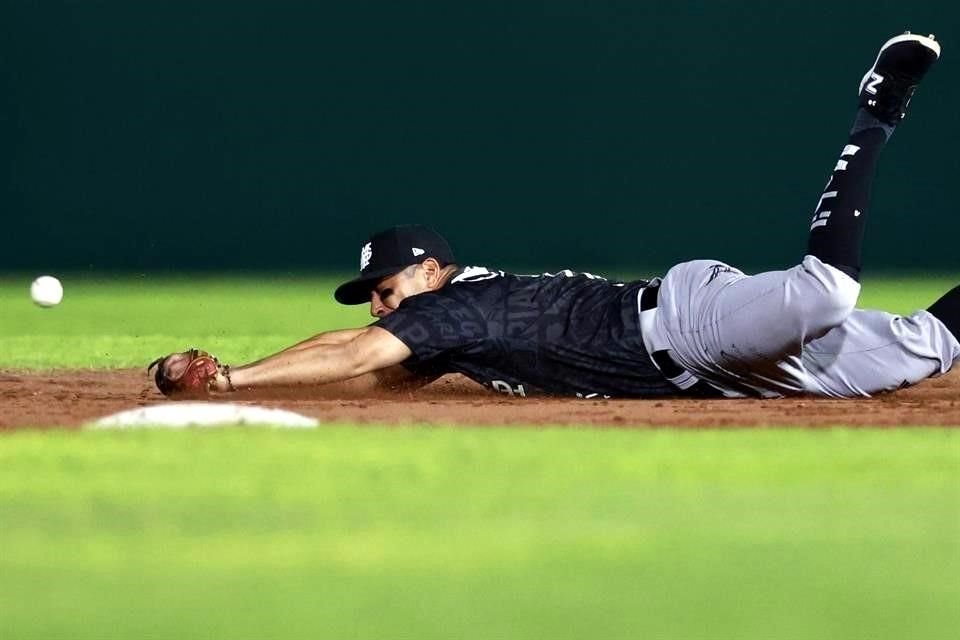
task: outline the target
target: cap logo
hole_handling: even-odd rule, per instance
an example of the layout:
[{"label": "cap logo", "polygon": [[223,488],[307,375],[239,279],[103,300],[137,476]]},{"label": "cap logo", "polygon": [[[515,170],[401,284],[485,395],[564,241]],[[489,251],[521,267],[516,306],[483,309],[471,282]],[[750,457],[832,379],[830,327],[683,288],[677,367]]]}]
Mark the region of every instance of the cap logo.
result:
[{"label": "cap logo", "polygon": [[424,254],[426,252],[422,249],[417,247],[412,247],[412,252],[413,256],[419,256]]},{"label": "cap logo", "polygon": [[362,248],[360,256],[360,270],[362,271],[368,267],[372,258],[372,243],[368,241]]}]

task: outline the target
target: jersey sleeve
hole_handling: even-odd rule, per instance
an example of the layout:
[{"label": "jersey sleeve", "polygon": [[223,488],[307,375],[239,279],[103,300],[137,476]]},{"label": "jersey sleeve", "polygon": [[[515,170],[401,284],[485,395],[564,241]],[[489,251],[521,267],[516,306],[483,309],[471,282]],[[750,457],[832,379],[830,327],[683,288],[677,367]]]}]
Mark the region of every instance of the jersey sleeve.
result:
[{"label": "jersey sleeve", "polygon": [[423,369],[427,365],[440,365],[446,356],[470,350],[486,337],[486,327],[477,310],[457,300],[430,294],[421,294],[407,299],[391,314],[378,320],[374,325],[386,330],[403,342],[414,354],[403,364]]}]

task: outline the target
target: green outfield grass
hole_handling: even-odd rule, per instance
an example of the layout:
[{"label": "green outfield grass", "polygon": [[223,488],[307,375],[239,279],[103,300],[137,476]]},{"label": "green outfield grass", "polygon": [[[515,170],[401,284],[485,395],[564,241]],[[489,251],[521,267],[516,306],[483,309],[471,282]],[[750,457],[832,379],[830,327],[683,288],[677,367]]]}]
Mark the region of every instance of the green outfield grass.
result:
[{"label": "green outfield grass", "polygon": [[[234,429],[167,432],[18,431],[0,434],[0,638],[371,638],[692,639],[715,640],[955,638],[960,619],[960,431],[948,429],[655,431],[563,428],[457,428],[326,425],[312,432]],[[64,279],[67,297],[58,309],[38,309],[26,298],[30,277],[0,279],[0,368],[139,367],[157,355],[196,344],[234,362],[258,357],[321,330],[367,323],[365,308],[343,308],[331,303],[332,280],[320,278]],[[902,312],[926,306],[960,278],[866,281],[862,304]]]},{"label": "green outfield grass", "polygon": [[655,431],[329,427],[313,432],[239,430],[131,433],[21,432],[0,437],[0,626],[4,638],[551,638],[854,639],[955,638],[960,624],[960,432],[950,430],[808,431]]},{"label": "green outfield grass", "polygon": [[[366,306],[345,307],[334,302],[331,294],[338,280],[320,277],[228,277],[164,278],[153,276],[117,278],[63,277],[66,297],[59,307],[44,310],[30,303],[28,292],[31,275],[0,277],[0,368],[109,368],[141,366],[157,356],[192,346],[201,347],[232,363],[258,358],[322,330],[363,325],[371,321]],[[960,281],[960,276],[869,279],[865,282],[860,305],[903,313],[923,308]]]},{"label": "green outfield grass", "polygon": [[366,308],[338,306],[331,297],[335,281],[329,278],[288,277],[133,277],[121,278],[63,277],[64,301],[57,307],[46,309],[35,306],[29,299],[30,276],[0,279],[0,367],[31,368],[95,367],[110,368],[141,366],[160,355],[192,346],[201,347],[235,363],[260,357],[323,330],[367,324],[370,320]]}]

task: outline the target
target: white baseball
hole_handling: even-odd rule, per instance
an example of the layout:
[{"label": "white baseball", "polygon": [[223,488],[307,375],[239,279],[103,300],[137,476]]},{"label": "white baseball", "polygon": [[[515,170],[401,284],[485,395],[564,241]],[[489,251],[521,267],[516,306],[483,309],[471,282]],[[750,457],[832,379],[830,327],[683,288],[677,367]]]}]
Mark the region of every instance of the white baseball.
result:
[{"label": "white baseball", "polygon": [[61,283],[56,277],[45,275],[37,278],[33,281],[30,288],[30,292],[33,302],[42,307],[52,307],[58,305],[61,301],[63,297],[63,288]]}]

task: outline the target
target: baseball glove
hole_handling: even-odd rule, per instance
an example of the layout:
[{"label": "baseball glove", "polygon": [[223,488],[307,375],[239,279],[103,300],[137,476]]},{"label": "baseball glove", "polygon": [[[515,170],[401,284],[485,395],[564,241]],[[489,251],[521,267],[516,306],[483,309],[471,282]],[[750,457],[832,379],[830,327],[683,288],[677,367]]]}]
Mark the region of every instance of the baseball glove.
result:
[{"label": "baseball glove", "polygon": [[154,376],[157,388],[166,396],[206,396],[213,390],[219,375],[225,376],[229,380],[229,367],[220,364],[217,358],[204,351],[195,348],[184,352],[176,353],[155,360],[147,367],[148,374],[156,367]]}]

